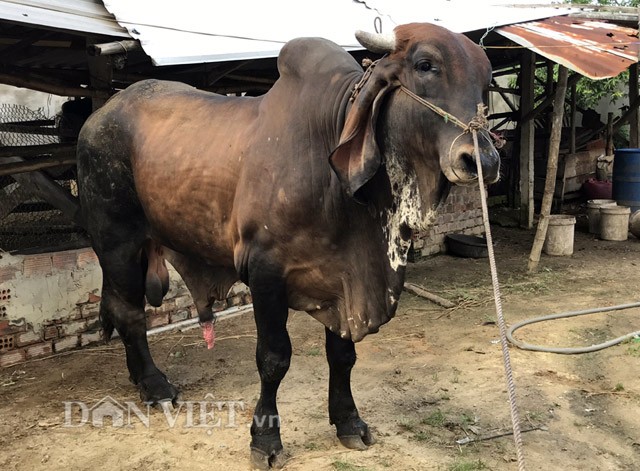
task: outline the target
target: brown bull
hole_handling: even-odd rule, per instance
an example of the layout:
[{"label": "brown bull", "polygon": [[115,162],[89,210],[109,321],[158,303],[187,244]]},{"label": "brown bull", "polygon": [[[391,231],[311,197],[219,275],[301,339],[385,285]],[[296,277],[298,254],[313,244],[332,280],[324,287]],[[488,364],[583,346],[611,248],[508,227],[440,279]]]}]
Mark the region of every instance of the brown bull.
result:
[{"label": "brown bull", "polygon": [[[171,260],[192,293],[201,321],[212,321],[212,301],[224,298],[233,283],[241,279],[251,290],[258,336],[256,356],[262,387],[251,430],[252,463],[263,468],[277,463],[282,447],[276,402],[276,391],[289,366],[292,346],[286,329],[288,308],[308,312],[325,326],[329,372],[329,418],[344,446],[362,449],[374,441],[365,422],[360,418],[351,393],[350,374],[356,358],[354,344],[393,318],[402,289],[411,229],[428,227],[451,184],[469,184],[477,181],[471,136],[411,96],[410,92],[468,123],[485,97],[492,71],[484,51],[464,36],[430,24],[410,24],[397,27],[392,38],[359,33],[358,40],[371,51],[386,55],[365,75],[353,57],[329,41],[316,38],[295,39],[283,47],[278,60],[280,77],[269,92],[260,97],[228,97],[200,91],[184,84],[151,80],[141,81],[116,95],[86,122],[78,141],[78,166],[82,211],[103,271],[101,318],[109,336],[115,326],[124,342],[130,374],[144,401],[176,400],[177,391],[152,361],[145,335],[145,296],[150,305],[160,305],[169,281],[163,259]],[[480,132],[482,171],[490,182],[498,177],[499,157],[485,131]]]}]

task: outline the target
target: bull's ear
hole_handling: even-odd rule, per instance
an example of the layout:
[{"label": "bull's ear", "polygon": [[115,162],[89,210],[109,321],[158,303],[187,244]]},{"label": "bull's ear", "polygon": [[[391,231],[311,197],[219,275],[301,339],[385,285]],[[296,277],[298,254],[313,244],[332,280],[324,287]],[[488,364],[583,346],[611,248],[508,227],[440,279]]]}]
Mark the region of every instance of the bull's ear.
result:
[{"label": "bull's ear", "polygon": [[340,180],[346,192],[359,201],[357,193],[375,174],[379,168],[381,163],[380,151],[376,139],[376,131],[377,119],[381,105],[387,93],[398,86],[390,67],[378,65],[356,97],[347,115],[338,145],[329,157],[330,163]]}]

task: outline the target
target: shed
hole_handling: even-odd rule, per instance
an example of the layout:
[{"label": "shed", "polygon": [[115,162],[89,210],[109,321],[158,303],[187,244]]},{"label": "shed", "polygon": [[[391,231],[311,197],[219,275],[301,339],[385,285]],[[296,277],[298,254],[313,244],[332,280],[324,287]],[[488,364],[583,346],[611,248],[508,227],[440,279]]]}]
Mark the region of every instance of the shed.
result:
[{"label": "shed", "polygon": [[[75,138],[84,118],[114,93],[144,78],[175,80],[218,93],[255,95],[266,92],[277,78],[276,55],[286,41],[300,35],[320,35],[336,41],[358,59],[372,56],[353,40],[354,29],[390,31],[394,25],[410,21],[431,21],[464,33],[486,48],[496,79],[510,74],[519,76],[517,89],[493,83],[492,95],[494,131],[508,133],[512,139],[506,160],[511,162],[501,190],[512,205],[521,207],[521,224],[530,227],[533,220],[535,122],[553,102],[553,83],[547,84],[544,98],[533,97],[534,70],[558,62],[575,72],[569,83],[575,83],[583,75],[598,78],[613,76],[630,67],[633,79],[630,84],[631,107],[618,124],[630,117],[637,144],[637,11],[623,10],[613,12],[552,6],[538,7],[488,6],[489,2],[454,0],[447,2],[330,0],[320,3],[261,2],[242,0],[216,5],[215,11],[206,9],[197,0],[183,0],[177,9],[148,0],[133,2],[125,0],[0,0],[0,83],[72,98],[55,119],[29,117],[0,122],[0,134],[54,136],[52,140],[29,146],[0,145],[0,184],[5,192],[0,201],[0,219],[15,218],[15,214],[47,214],[35,229],[31,226],[20,233],[14,219],[0,229],[0,248],[9,251],[0,261],[0,366],[90,343],[98,339],[97,309],[99,281],[98,265],[85,237],[77,213],[75,177]],[[479,198],[475,189],[464,188],[454,191],[431,232],[414,236],[415,256],[434,254],[442,249],[447,232],[481,233],[482,228]],[[195,316],[187,291],[176,285],[165,308],[149,312],[149,327],[184,321]],[[217,309],[248,303],[248,293],[237,287]],[[577,155],[600,129],[581,141],[573,131],[567,155]],[[68,297],[65,303],[51,304],[51,291]],[[46,288],[44,293],[26,281],[38,279]],[[79,270],[83,273],[70,281],[64,274]],[[467,14],[460,16],[454,4],[463,5]],[[37,239],[38,233],[55,234],[54,238]],[[505,112],[495,111],[499,102],[508,108]],[[570,129],[576,129],[574,112]]]}]

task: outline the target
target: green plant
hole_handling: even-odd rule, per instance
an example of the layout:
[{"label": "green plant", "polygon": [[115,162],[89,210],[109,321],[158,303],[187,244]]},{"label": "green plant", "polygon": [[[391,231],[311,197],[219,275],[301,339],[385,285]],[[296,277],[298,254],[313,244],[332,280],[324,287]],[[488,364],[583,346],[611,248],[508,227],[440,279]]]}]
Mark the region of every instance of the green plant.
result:
[{"label": "green plant", "polygon": [[463,460],[457,461],[451,465],[448,469],[450,471],[474,471],[485,470],[489,469],[487,465],[479,459],[477,460]]},{"label": "green plant", "polygon": [[318,356],[322,353],[320,348],[318,347],[312,347],[306,352],[307,356]]},{"label": "green plant", "polygon": [[627,350],[627,354],[632,356],[639,357],[640,357],[640,338],[635,338],[631,340],[630,339],[629,344],[630,344]]},{"label": "green plant", "polygon": [[367,468],[360,466],[344,461],[340,460],[337,460],[331,463],[334,470],[339,471],[365,471],[368,469]]},{"label": "green plant", "polygon": [[421,420],[421,423],[427,425],[434,427],[442,427],[445,422],[446,418],[442,411],[438,409],[427,416]]}]

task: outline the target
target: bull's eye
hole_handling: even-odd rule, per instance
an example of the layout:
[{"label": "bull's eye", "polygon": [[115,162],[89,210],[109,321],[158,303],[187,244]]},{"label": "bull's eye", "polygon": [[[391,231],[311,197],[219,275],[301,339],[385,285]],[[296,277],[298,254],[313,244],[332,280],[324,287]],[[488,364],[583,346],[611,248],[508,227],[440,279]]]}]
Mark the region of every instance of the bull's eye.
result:
[{"label": "bull's eye", "polygon": [[431,61],[423,60],[416,64],[416,70],[420,71],[421,72],[427,72],[431,71],[433,68]]}]

